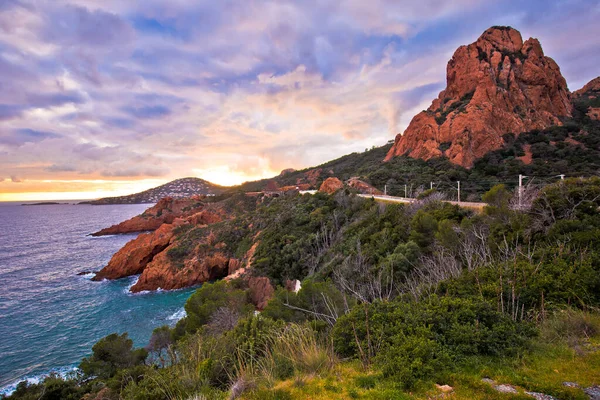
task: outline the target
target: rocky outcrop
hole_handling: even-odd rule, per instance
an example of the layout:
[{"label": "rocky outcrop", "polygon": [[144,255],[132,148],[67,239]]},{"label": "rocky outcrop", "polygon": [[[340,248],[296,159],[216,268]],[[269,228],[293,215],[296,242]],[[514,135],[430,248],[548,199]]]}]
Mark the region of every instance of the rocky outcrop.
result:
[{"label": "rocky outcrop", "polygon": [[600,121],[600,108],[589,107],[588,110],[587,114],[590,119],[596,120]]},{"label": "rocky outcrop", "polygon": [[250,277],[247,281],[249,292],[250,301],[260,312],[264,309],[273,295],[275,290],[271,284],[269,278],[265,277]]},{"label": "rocky outcrop", "polygon": [[[197,213],[206,206],[198,195],[190,198],[178,199],[167,197],[162,199],[155,205],[147,210],[142,214],[120,223],[93,233],[92,236],[97,236],[117,234],[122,234],[157,230],[163,224],[172,224],[176,218],[183,218]],[[213,218],[206,216],[208,219]]]},{"label": "rocky outcrop", "polygon": [[97,281],[105,279],[112,280],[134,275],[140,274],[153,259],[158,254],[165,250],[174,236],[173,229],[174,225],[168,224],[164,224],[154,232],[140,234],[138,237],[130,241],[113,256],[107,266],[97,273],[92,280]]},{"label": "rocky outcrop", "polygon": [[[304,181],[308,182],[312,187],[316,187],[318,181],[321,176],[322,172],[322,168],[316,168],[308,171],[304,173]],[[299,183],[303,183],[301,178],[296,182]]]},{"label": "rocky outcrop", "polygon": [[589,82],[581,89],[573,93],[574,102],[577,108],[588,116],[591,120],[600,120],[600,77],[598,77]]},{"label": "rocky outcrop", "polygon": [[289,168],[282,170],[279,176],[281,176],[281,177],[294,172],[297,171],[293,168]]},{"label": "rocky outcrop", "polygon": [[383,192],[371,185],[355,177],[353,177],[346,181],[347,185],[359,191],[360,193],[365,194],[382,195]]},{"label": "rocky outcrop", "polygon": [[219,252],[215,252],[212,254],[197,254],[192,259],[187,259],[181,264],[177,264],[168,256],[168,249],[159,253],[146,267],[135,284],[131,287],[130,291],[134,293],[147,290],[155,290],[160,289],[169,290],[182,288],[197,285],[205,282],[223,278],[228,274],[230,264],[232,259]]},{"label": "rocky outcrop", "polygon": [[592,80],[585,85],[584,86],[584,87],[572,93],[575,98],[583,97],[581,96],[585,95],[600,95],[600,77],[597,77]]},{"label": "rocky outcrop", "polygon": [[344,185],[342,181],[335,177],[331,177],[324,180],[319,189],[319,192],[323,192],[325,193],[332,194],[341,189],[345,186]]},{"label": "rocky outcrop", "polygon": [[511,27],[492,27],[484,32],[475,43],[457,48],[447,67],[447,85],[428,109],[415,116],[402,136],[397,135],[393,146],[385,157],[386,162],[396,156],[407,155],[414,158],[428,159],[445,155],[453,163],[470,168],[476,159],[503,146],[503,134],[518,133],[561,124],[560,117],[571,117],[572,109],[568,88],[557,64],[550,58],[545,56],[538,40],[531,38],[524,42],[519,32]]}]

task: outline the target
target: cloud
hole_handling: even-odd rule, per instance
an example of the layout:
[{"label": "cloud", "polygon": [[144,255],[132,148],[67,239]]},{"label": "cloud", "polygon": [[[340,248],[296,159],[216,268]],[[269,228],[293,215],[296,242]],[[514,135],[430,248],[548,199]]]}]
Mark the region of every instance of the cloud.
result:
[{"label": "cloud", "polygon": [[0,144],[3,144],[17,147],[22,146],[27,143],[35,143],[40,142],[47,139],[58,138],[62,136],[53,132],[40,131],[32,129],[26,128],[22,128],[20,129],[15,129],[7,132],[3,134],[0,133]]},{"label": "cloud", "polygon": [[572,89],[597,76],[600,59],[600,8],[582,0],[569,2],[536,0],[526,3],[510,0],[501,3],[466,0],[448,2],[392,0],[291,1],[213,2],[192,0],[128,2],[113,0],[69,0],[59,1],[9,0],[0,2],[0,144],[0,169],[8,176],[25,176],[30,179],[81,179],[116,180],[147,177],[176,178],[202,171],[254,177],[277,173],[285,167],[303,168],[386,142],[405,128],[414,114],[425,108],[444,86],[446,63],[458,45],[472,42],[490,25],[514,25],[526,36],[538,36],[546,53],[557,60]]},{"label": "cloud", "polygon": [[13,175],[10,177],[11,181],[11,182],[16,183],[21,183],[24,181],[16,176]]},{"label": "cloud", "polygon": [[122,110],[127,113],[134,117],[142,119],[147,119],[160,118],[171,114],[171,109],[165,106],[161,105],[157,105],[155,106],[128,106],[123,108]]},{"label": "cloud", "polygon": [[65,46],[83,47],[88,46],[93,48],[115,46],[120,46],[133,38],[133,29],[120,17],[113,13],[98,9],[90,10],[84,7],[67,5],[62,7],[51,8],[49,13],[45,15],[47,22],[42,32],[50,41],[59,43]]},{"label": "cloud", "polygon": [[21,115],[22,111],[23,111],[23,107],[21,106],[6,104],[0,104],[0,120],[7,120],[15,118]]},{"label": "cloud", "polygon": [[159,167],[151,168],[139,168],[131,167],[124,169],[117,169],[105,170],[101,172],[101,175],[105,177],[142,177],[140,176],[149,177],[161,177],[167,175],[169,171],[168,169],[158,168]]},{"label": "cloud", "polygon": [[73,172],[78,170],[75,166],[67,164],[53,164],[45,168],[46,171],[51,172]]}]

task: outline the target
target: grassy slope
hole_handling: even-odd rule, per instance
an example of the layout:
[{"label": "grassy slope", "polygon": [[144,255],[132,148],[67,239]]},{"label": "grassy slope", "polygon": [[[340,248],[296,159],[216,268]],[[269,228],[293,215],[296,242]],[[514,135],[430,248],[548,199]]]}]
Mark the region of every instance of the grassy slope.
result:
[{"label": "grassy slope", "polygon": [[[458,371],[448,375],[446,381],[438,384],[447,384],[455,388],[450,398],[460,400],[515,399],[531,399],[524,390],[549,394],[561,399],[588,399],[582,389],[564,387],[562,382],[576,382],[585,387],[600,383],[600,337],[597,336],[590,341],[588,350],[582,352],[564,342],[547,344],[542,338],[535,341],[530,352],[520,359],[476,358]],[[372,372],[364,370],[359,362],[342,362],[326,374],[298,376],[284,381],[276,382],[271,389],[262,389],[246,394],[241,398],[249,400],[266,399],[380,399],[429,399],[441,394],[433,383],[425,384],[410,394],[397,389],[393,381],[384,379]],[[501,394],[494,390],[488,383],[482,382],[482,378],[491,378],[499,384],[511,384],[518,388],[519,394]]]}]

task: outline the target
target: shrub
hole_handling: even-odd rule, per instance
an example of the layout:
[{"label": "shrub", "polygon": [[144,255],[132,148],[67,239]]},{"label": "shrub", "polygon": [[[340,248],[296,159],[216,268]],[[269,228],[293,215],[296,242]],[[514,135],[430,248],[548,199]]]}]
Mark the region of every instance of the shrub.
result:
[{"label": "shrub", "polygon": [[[225,281],[221,281],[213,283],[206,283],[193,294],[187,301],[185,305],[186,316],[182,323],[186,333],[193,333],[207,324],[211,321],[211,318],[219,309],[226,308],[239,315],[244,316],[251,312],[255,308],[250,304],[248,304],[246,292]],[[180,335],[181,328],[176,328],[177,335]]]},{"label": "shrub", "polygon": [[79,366],[83,373],[88,376],[95,376],[101,378],[109,378],[115,375],[118,369],[127,368],[137,365],[142,364],[145,360],[148,354],[145,349],[133,349],[133,341],[129,339],[127,332],[120,335],[114,333],[99,340],[92,348],[92,356],[83,359]]},{"label": "shrub", "polygon": [[369,305],[363,304],[354,307],[350,313],[338,319],[332,333],[335,351],[343,356],[358,357],[366,363],[374,362],[380,366],[386,376],[394,376],[401,380],[406,387],[411,387],[418,379],[430,379],[437,373],[471,355],[501,355],[512,354],[522,349],[533,332],[527,324],[514,322],[507,316],[497,311],[486,301],[432,296],[428,302],[416,302],[399,299],[389,303],[377,302]]}]

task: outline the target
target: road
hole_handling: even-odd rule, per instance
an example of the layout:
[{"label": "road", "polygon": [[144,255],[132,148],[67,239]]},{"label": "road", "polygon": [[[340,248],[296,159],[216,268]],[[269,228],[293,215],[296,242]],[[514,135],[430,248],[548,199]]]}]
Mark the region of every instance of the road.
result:
[{"label": "road", "polygon": [[[360,197],[367,198],[373,198],[376,200],[389,202],[400,203],[412,203],[418,199],[410,198],[397,197],[391,196],[381,195],[359,194]],[[461,202],[446,200],[443,201],[466,208],[470,208],[481,209],[488,204],[479,202]]]}]

